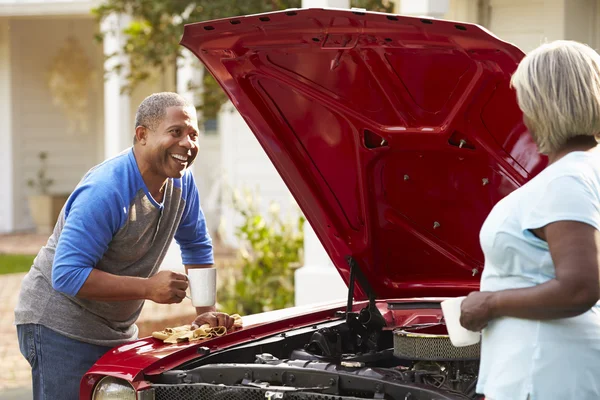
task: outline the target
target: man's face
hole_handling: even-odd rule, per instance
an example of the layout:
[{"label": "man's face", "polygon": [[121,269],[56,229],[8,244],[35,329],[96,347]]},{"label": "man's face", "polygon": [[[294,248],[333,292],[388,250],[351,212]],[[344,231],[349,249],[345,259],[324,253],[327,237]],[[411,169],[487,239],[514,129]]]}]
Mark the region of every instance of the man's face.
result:
[{"label": "man's face", "polygon": [[196,111],[193,107],[169,107],[166,111],[166,117],[154,130],[148,129],[145,148],[145,157],[154,173],[162,178],[181,178],[186,168],[192,165],[198,153],[198,125]]}]

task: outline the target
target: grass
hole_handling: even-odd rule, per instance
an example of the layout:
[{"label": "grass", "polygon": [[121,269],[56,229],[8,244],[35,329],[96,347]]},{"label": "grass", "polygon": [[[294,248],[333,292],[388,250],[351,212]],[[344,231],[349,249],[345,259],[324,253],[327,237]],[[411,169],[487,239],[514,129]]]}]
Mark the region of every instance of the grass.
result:
[{"label": "grass", "polygon": [[7,254],[0,254],[0,275],[7,274],[25,272],[29,271],[30,267],[32,266],[35,255],[29,255]]}]

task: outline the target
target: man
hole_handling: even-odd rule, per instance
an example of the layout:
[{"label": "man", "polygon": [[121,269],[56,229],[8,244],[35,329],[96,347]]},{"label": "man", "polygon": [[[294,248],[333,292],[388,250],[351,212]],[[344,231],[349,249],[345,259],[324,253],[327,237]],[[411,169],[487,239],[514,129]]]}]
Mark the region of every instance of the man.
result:
[{"label": "man", "polygon": [[[141,103],[136,114],[134,143],[133,147],[93,168],[84,177],[69,198],[47,243],[40,251],[30,271],[23,280],[15,315],[21,351],[32,367],[34,399],[77,399],[80,380],[84,373],[109,349],[137,338],[138,331],[135,323],[146,299],[165,304],[182,302],[188,286],[186,275],[170,271],[157,271],[171,241],[174,237],[181,249],[185,269],[209,267],[213,264],[212,241],[207,231],[196,186],[189,168],[198,154],[198,128],[195,108],[176,93],[158,93],[150,96]],[[198,317],[193,323],[232,327],[233,319],[226,314],[214,312],[214,307],[197,308]]]}]

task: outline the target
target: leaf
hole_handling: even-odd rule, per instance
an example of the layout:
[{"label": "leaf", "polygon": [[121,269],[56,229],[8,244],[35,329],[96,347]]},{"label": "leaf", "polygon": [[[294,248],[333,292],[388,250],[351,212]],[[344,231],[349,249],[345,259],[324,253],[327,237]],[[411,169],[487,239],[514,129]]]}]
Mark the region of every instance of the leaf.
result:
[{"label": "leaf", "polygon": [[[123,30],[126,36],[126,44],[122,50],[128,61],[127,70],[136,72],[127,75],[128,84],[122,89],[124,93],[130,93],[139,85],[145,82],[153,76],[156,69],[163,71],[169,66],[174,65],[181,56],[181,47],[179,43],[185,24],[203,21],[301,7],[301,0],[246,0],[242,1],[220,0],[106,0],[99,6],[93,9],[92,14],[101,22],[112,15],[129,14],[133,19]],[[210,73],[204,73],[203,89],[198,87],[200,104],[195,105],[204,119],[214,119],[228,98]],[[376,11],[392,12],[394,2],[386,0],[353,0],[350,5]],[[115,33],[120,27],[116,26],[108,33]],[[103,41],[101,35],[94,35],[97,41]],[[119,73],[119,69],[115,68],[108,73]]]},{"label": "leaf", "polygon": [[236,272],[230,279],[232,283],[225,283],[219,293],[219,302],[226,312],[241,312],[248,314],[292,306],[294,302],[294,272],[298,265],[302,265],[303,243],[302,218],[281,218],[280,212],[274,213],[272,209],[264,214],[257,210],[256,205],[258,203],[256,194],[245,192],[243,197],[236,191],[232,202],[236,211],[242,219],[236,231],[236,235],[241,242],[238,261],[233,268]]}]

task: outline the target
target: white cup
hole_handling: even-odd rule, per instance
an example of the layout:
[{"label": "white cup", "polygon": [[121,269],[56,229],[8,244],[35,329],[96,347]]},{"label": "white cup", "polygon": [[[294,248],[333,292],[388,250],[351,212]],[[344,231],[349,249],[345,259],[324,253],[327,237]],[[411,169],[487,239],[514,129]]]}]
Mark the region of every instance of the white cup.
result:
[{"label": "white cup", "polygon": [[475,332],[465,329],[460,323],[461,307],[462,301],[467,297],[458,297],[450,299],[441,302],[441,306],[445,321],[446,326],[451,343],[456,347],[462,347],[477,344],[481,338],[481,332]]},{"label": "white cup", "polygon": [[216,302],[216,268],[211,267],[209,268],[190,268],[187,274],[191,296],[185,296],[192,300],[192,305],[196,307],[214,306]]}]

